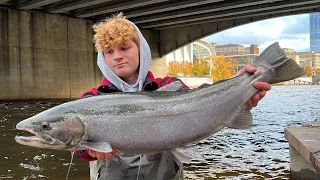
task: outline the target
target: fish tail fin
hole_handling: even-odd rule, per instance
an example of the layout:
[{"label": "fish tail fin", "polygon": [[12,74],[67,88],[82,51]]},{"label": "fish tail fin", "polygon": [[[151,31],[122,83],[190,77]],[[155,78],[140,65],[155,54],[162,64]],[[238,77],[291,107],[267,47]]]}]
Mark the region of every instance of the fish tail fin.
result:
[{"label": "fish tail fin", "polygon": [[301,76],[305,75],[305,71],[292,59],[287,57],[286,56],[285,52],[280,47],[278,42],[271,44],[268,48],[267,48],[257,57],[253,63],[254,66],[257,67],[262,65],[266,65],[272,67],[275,71],[275,77],[271,80],[267,82],[269,83],[276,83],[286,81],[297,78]]},{"label": "fish tail fin", "polygon": [[251,113],[247,106],[246,105],[242,105],[244,106],[241,106],[239,113],[232,118],[230,122],[227,126],[227,127],[235,129],[247,129],[251,128],[253,122],[253,118]]}]

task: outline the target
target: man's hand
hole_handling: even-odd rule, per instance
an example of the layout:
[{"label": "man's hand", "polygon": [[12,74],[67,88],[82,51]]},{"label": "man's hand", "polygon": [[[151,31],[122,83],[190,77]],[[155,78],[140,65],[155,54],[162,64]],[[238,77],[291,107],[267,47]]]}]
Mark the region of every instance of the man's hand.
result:
[{"label": "man's hand", "polygon": [[[264,82],[260,82],[258,81],[253,84],[256,89],[258,89],[258,92],[251,97],[246,103],[249,109],[253,109],[252,108],[257,106],[258,102],[266,95],[266,91],[267,91],[271,89],[271,87],[268,83]],[[257,70],[256,69],[252,64],[247,64],[246,66],[239,71],[236,75],[238,75],[242,74],[246,72],[253,73]]]},{"label": "man's hand", "polygon": [[112,160],[112,159],[115,154],[117,156],[121,153],[117,150],[113,149],[113,151],[109,153],[98,152],[91,149],[88,150],[90,151],[88,151],[90,155],[90,156],[95,157],[99,160]]}]

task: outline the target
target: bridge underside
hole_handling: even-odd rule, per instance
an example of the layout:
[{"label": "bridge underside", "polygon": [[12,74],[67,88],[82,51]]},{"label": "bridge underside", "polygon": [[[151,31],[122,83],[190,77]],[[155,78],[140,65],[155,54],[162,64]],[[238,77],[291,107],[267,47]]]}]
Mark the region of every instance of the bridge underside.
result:
[{"label": "bridge underside", "polygon": [[55,14],[59,14],[77,18],[84,18],[94,22],[116,13],[122,11],[128,19],[138,25],[141,29],[145,29],[144,34],[149,37],[148,41],[150,42],[154,57],[160,57],[180,47],[198,39],[220,31],[244,24],[265,19],[289,15],[316,12],[320,10],[320,0],[218,0],[131,0],[133,1],[121,0],[114,1],[108,0],[91,0],[93,1],[82,0],[0,0],[0,5],[16,9],[38,11]]}]

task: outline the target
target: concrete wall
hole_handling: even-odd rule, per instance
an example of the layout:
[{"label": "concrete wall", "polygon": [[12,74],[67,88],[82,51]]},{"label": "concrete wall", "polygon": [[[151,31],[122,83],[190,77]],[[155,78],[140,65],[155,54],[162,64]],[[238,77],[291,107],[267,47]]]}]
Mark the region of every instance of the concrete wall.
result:
[{"label": "concrete wall", "polygon": [[208,84],[212,84],[213,82],[213,78],[207,77],[178,77],[181,81],[185,83],[188,87],[192,88],[196,88],[205,83]]},{"label": "concrete wall", "polygon": [[150,69],[150,70],[156,78],[157,77],[163,77],[167,75],[167,70],[166,61],[165,57],[160,57],[159,50],[160,40],[159,42],[160,36],[160,35],[159,31],[153,31],[142,29],[140,29],[143,35],[147,41],[149,45],[151,51],[152,59],[152,63]]},{"label": "concrete wall", "polygon": [[64,16],[33,12],[21,11],[4,8],[0,8],[0,100],[10,99],[53,98],[77,98],[81,93],[90,88],[96,86],[100,81],[102,76],[96,65],[96,53],[92,41],[93,34],[91,26],[92,22],[87,20],[71,18]]},{"label": "concrete wall", "polygon": [[[102,75],[96,64],[96,53],[92,39],[93,39],[92,22],[87,20],[58,15],[37,12],[16,10],[0,7],[0,100],[29,99],[79,98],[80,94],[93,87],[97,87],[102,79]],[[166,75],[166,63],[165,58],[160,58],[159,49],[159,31],[142,30],[143,34],[150,46],[153,61],[151,66],[151,70],[156,77],[162,77]]]},{"label": "concrete wall", "polygon": [[320,178],[320,174],[317,174],[317,170],[308,162],[305,159],[292,145],[289,145],[290,153],[290,171],[291,179],[294,180],[319,180]]}]

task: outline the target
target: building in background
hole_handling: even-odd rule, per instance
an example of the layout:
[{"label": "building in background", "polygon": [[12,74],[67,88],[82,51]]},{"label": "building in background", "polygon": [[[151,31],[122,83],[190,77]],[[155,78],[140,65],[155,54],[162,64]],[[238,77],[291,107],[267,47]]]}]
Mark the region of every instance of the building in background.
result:
[{"label": "building in background", "polygon": [[197,41],[193,43],[193,60],[209,60],[212,55],[216,55],[216,52],[214,46],[213,46],[209,43],[203,40],[197,40]]},{"label": "building in background", "polygon": [[300,59],[300,61],[299,65],[302,66],[307,66],[311,67],[312,73],[312,75],[316,75],[316,71],[320,69],[320,53],[316,52],[296,52],[295,55],[298,55]]},{"label": "building in background", "polygon": [[[203,40],[198,40],[178,49],[166,55],[165,57],[167,65],[168,67],[169,62],[174,61],[180,62],[185,61],[194,63],[193,62],[196,60],[201,60],[199,61],[205,60],[209,60],[212,55],[216,55],[216,53],[213,45]],[[200,86],[200,85],[205,83],[209,84],[213,84],[213,79],[209,77],[179,77],[179,79],[191,88],[195,88]]]},{"label": "building in background", "polygon": [[293,48],[282,48],[284,51],[286,55],[294,55],[295,52]]},{"label": "building in background", "polygon": [[226,56],[238,55],[253,54],[259,54],[259,46],[254,44],[250,45],[250,47],[246,47],[242,45],[238,44],[228,44],[226,45],[215,45],[214,47],[217,55],[221,55],[222,54]]},{"label": "building in background", "polygon": [[315,75],[318,69],[319,71],[320,67],[320,53],[316,52],[295,52],[294,49],[290,48],[283,48],[283,51],[284,49],[286,55],[296,61],[297,64],[299,64],[299,66],[304,67],[302,66],[307,66],[311,67],[312,72],[312,75]]},{"label": "building in background", "polygon": [[246,54],[242,55],[238,55],[224,56],[227,58],[232,58],[230,59],[236,60],[237,64],[238,64],[237,68],[237,72],[238,71],[243,68],[246,64],[250,63],[252,64],[255,59],[255,58],[259,56],[259,54]]},{"label": "building in background", "polygon": [[244,67],[246,64],[251,63],[252,63],[259,54],[259,45],[253,44],[249,46],[251,47],[245,47],[244,45],[236,44],[229,44],[225,45],[215,45],[214,47],[216,51],[217,55],[225,55],[226,58],[230,58],[237,61],[238,67],[237,66],[237,71]]},{"label": "building in background", "polygon": [[170,53],[165,56],[167,65],[170,61],[175,61],[179,62],[184,61],[192,62],[195,60],[208,60],[212,55],[216,55],[215,49],[214,46],[207,42],[203,40],[198,40],[194,42],[189,44]]},{"label": "building in background", "polygon": [[320,13],[310,13],[309,17],[310,33],[310,51],[313,52],[320,52]]}]

